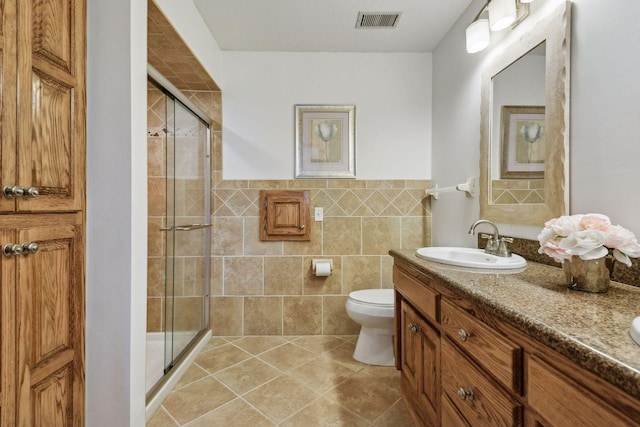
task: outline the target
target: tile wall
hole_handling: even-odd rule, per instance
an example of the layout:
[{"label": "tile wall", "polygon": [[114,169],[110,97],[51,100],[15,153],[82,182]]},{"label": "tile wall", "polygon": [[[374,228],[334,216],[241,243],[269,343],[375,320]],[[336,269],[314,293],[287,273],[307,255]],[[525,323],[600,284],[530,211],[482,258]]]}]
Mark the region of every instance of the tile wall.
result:
[{"label": "tile wall", "polygon": [[[371,288],[392,288],[392,259],[388,254],[389,248],[413,248],[429,245],[431,227],[430,206],[424,190],[430,187],[429,181],[383,180],[286,180],[282,181],[220,181],[213,190],[213,209],[212,278],[210,322],[213,334],[220,336],[253,335],[345,335],[358,333],[359,328],[346,314],[344,306],[350,291]],[[263,242],[259,240],[259,191],[263,189],[283,189],[310,190],[312,208],[323,207],[324,222],[312,221],[311,240],[307,242]],[[333,259],[334,269],[330,277],[315,277],[310,264],[314,258]]]},{"label": "tile wall", "polygon": [[492,181],[491,202],[493,204],[505,205],[520,204],[539,204],[544,203],[544,179],[520,179],[514,180],[503,179]]}]

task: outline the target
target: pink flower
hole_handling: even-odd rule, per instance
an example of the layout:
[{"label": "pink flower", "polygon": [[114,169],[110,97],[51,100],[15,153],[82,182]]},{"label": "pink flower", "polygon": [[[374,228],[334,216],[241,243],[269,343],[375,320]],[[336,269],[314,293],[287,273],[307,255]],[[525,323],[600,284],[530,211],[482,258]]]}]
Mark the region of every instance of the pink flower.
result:
[{"label": "pink flower", "polygon": [[585,260],[600,258],[611,253],[615,259],[631,267],[630,257],[640,257],[640,245],[632,232],[618,225],[612,225],[608,217],[601,214],[577,214],[551,219],[545,223],[545,227],[538,236],[540,244],[539,253],[544,253],[559,262],[576,255]]}]

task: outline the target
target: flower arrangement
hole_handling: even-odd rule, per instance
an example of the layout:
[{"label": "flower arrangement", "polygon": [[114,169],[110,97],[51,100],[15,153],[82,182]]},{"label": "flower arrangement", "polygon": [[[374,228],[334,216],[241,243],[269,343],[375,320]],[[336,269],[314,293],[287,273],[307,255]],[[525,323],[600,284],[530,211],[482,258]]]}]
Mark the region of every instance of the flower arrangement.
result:
[{"label": "flower arrangement", "polygon": [[588,260],[600,258],[611,255],[617,260],[630,267],[631,263],[630,257],[636,258],[640,256],[640,245],[632,232],[618,225],[612,225],[608,217],[600,214],[578,214],[551,219],[546,222],[544,228],[538,237],[540,244],[539,253],[543,253],[562,263],[573,256],[577,256],[583,260]]}]

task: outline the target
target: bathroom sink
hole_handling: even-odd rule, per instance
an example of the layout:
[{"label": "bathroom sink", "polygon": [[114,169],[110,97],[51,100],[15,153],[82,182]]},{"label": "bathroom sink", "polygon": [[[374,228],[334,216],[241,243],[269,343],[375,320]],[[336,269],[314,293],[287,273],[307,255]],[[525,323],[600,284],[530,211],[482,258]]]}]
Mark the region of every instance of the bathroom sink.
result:
[{"label": "bathroom sink", "polygon": [[636,317],[632,322],[630,329],[630,334],[633,340],[639,345],[640,345],[640,317]]},{"label": "bathroom sink", "polygon": [[416,250],[416,256],[420,258],[450,265],[475,268],[484,269],[512,269],[521,268],[526,265],[526,260],[515,253],[510,257],[502,257],[485,253],[483,249],[458,247],[427,247]]}]

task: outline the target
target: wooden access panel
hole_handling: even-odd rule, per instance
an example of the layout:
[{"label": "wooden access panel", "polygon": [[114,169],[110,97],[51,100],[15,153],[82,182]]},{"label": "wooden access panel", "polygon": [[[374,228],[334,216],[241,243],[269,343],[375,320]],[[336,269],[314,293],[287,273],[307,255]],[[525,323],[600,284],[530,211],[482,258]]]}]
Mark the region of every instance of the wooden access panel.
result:
[{"label": "wooden access panel", "polygon": [[262,190],[260,193],[260,210],[261,216],[260,239],[264,241],[272,241],[276,240],[285,241],[310,241],[310,198],[309,191],[304,191]]}]

